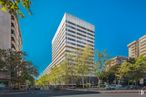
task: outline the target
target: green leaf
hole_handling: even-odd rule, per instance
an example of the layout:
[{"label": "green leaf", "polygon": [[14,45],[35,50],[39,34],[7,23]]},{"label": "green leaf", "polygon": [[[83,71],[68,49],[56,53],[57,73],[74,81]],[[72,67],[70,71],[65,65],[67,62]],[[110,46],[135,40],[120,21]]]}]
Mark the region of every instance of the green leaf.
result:
[{"label": "green leaf", "polygon": [[7,8],[6,7],[2,7],[1,9],[3,12],[7,12]]}]

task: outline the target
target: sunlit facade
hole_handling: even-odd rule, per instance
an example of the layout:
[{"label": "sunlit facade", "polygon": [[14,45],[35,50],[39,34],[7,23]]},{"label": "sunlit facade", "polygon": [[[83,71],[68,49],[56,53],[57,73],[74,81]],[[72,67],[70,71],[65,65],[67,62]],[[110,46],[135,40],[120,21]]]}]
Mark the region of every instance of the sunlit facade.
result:
[{"label": "sunlit facade", "polygon": [[129,44],[128,45],[128,56],[134,58],[135,58],[141,55],[146,56],[146,35],[143,36],[137,40],[134,41]]},{"label": "sunlit facade", "polygon": [[[83,50],[83,49],[86,45],[90,46],[92,54],[91,61],[90,59],[89,66],[90,64],[92,69],[93,68],[94,58],[94,49],[95,31],[95,26],[87,22],[72,15],[67,13],[65,13],[61,22],[56,32],[54,38],[53,36],[52,45],[52,63],[48,66],[44,72],[47,73],[49,73],[51,69],[54,66],[59,64],[67,58],[66,54],[68,53],[71,54],[76,57],[78,53],[78,49]],[[76,61],[71,59],[69,59],[71,64],[76,64]],[[92,73],[90,76],[94,76]]]}]

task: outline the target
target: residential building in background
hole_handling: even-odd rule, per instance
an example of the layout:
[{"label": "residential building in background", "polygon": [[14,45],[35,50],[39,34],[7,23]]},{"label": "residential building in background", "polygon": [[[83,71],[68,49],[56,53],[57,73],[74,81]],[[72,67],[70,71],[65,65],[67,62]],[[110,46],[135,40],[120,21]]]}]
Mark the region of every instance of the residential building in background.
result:
[{"label": "residential building in background", "polygon": [[146,56],[146,35],[143,36],[137,40],[134,41],[128,44],[128,56],[134,58],[138,57],[138,56],[142,55]]},{"label": "residential building in background", "polygon": [[139,39],[139,55],[143,55],[146,56],[146,35],[145,35],[140,38]]},{"label": "residential building in background", "polygon": [[128,58],[124,56],[117,56],[115,57],[110,59],[107,64],[106,66],[106,70],[109,70],[112,66],[119,65],[128,60]]},{"label": "residential building in background", "polygon": [[[142,55],[142,56],[146,56],[146,35],[145,35],[141,37],[137,40],[132,42],[133,43],[128,44],[128,49],[129,57],[135,58]],[[144,85],[146,85],[146,76],[143,80],[142,78]]]},{"label": "residential building in background", "polygon": [[[0,49],[11,49],[15,51],[21,51],[22,45],[22,38],[21,33],[19,27],[17,16],[14,14],[12,14],[5,12],[0,11]],[[5,86],[5,84],[8,84],[10,79],[10,74],[7,72],[0,72],[0,86]]]},{"label": "residential building in background", "polygon": [[[92,50],[92,54],[94,54],[94,50],[95,30],[95,26],[87,22],[72,15],[67,13],[65,13],[61,22],[58,28],[52,41],[52,63],[48,66],[44,72],[48,74],[52,67],[57,65],[64,61],[64,60],[68,58],[66,55],[68,53],[72,54],[73,56],[77,56],[78,54],[78,50],[76,49],[80,49],[82,50],[87,44]],[[93,67],[94,59],[94,55],[92,55],[91,59],[89,63],[90,63],[91,67]],[[71,59],[69,59],[71,64],[76,64],[76,61]],[[90,74],[90,76],[94,76],[94,74]]]},{"label": "residential building in background", "polygon": [[133,58],[138,57],[139,53],[139,44],[138,46],[139,42],[137,41],[133,41],[132,43],[128,44],[128,56]]}]

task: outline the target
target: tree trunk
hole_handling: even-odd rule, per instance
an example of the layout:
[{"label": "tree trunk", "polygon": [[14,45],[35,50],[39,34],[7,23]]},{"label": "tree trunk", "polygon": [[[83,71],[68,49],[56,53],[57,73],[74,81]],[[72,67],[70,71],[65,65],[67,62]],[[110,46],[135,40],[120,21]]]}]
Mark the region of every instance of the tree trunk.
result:
[{"label": "tree trunk", "polygon": [[102,80],[98,79],[98,85],[100,88],[101,81]]},{"label": "tree trunk", "polygon": [[82,76],[82,85],[84,89],[84,76]]},{"label": "tree trunk", "polygon": [[129,85],[129,80],[128,82],[128,87]]}]

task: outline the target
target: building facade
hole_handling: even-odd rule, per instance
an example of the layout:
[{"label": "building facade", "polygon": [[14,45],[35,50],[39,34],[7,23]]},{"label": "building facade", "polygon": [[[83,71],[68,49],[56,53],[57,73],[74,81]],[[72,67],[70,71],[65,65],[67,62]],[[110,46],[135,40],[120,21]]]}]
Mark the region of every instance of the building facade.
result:
[{"label": "building facade", "polygon": [[[0,11],[0,49],[11,49],[15,51],[21,51],[22,45],[22,40],[21,33],[20,31],[18,22],[17,17],[15,14],[12,14],[5,12]],[[4,84],[2,83],[8,84],[8,83],[10,79],[10,75],[6,72],[0,72],[0,86],[4,86]]]},{"label": "building facade", "polygon": [[7,13],[0,11],[0,48],[3,49],[11,49],[16,51],[20,51],[22,47],[22,38],[21,33],[19,27],[18,21],[16,15],[8,13]]},{"label": "building facade", "polygon": [[[138,39],[139,40],[134,41],[129,44],[128,45],[128,49],[129,57],[135,58],[139,56],[141,56],[141,55],[146,57],[146,35],[143,36]],[[141,80],[144,80],[144,85],[146,85],[146,77],[143,79]]]},{"label": "building facade", "polygon": [[128,45],[128,56],[133,58],[138,57],[139,53],[139,42],[138,41],[134,41]]},{"label": "building facade", "polygon": [[146,35],[143,36],[137,40],[134,41],[129,44],[128,45],[128,56],[134,58],[135,58],[142,55],[145,56],[146,56]]},{"label": "building facade", "polygon": [[109,60],[109,61],[106,66],[106,70],[109,70],[112,66],[119,65],[128,60],[128,58],[124,56],[117,56],[113,58]]},{"label": "building facade", "polygon": [[[78,49],[83,50],[83,47],[84,49],[86,45],[90,46],[92,54],[94,54],[94,49],[95,31],[95,26],[83,20],[71,15],[72,14],[65,13],[59,26],[52,41],[52,63],[46,68],[45,73],[49,73],[50,69],[54,67],[53,66],[60,64],[63,61],[68,58],[66,55],[68,53],[72,54],[73,56],[77,56],[78,54]],[[92,55],[89,66],[90,65],[93,66],[94,60],[94,55]],[[71,59],[69,59],[72,64],[76,64],[76,61]]]},{"label": "building facade", "polygon": [[146,35],[145,35],[140,38],[139,39],[139,55],[143,55],[146,56]]}]

